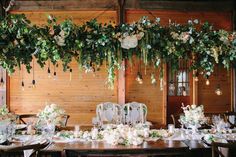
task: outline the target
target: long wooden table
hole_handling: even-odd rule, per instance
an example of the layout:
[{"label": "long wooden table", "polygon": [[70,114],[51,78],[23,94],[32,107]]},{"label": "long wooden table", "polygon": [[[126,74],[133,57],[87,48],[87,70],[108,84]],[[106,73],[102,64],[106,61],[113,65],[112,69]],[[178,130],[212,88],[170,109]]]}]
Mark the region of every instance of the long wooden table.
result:
[{"label": "long wooden table", "polygon": [[46,149],[41,152],[41,153],[45,154],[50,153],[64,154],[62,152],[66,153],[66,156],[70,156],[71,157],[76,156],[97,155],[139,155],[143,154],[148,155],[169,155],[188,156],[189,154],[189,148],[184,142],[180,141],[171,141],[160,140],[153,142],[154,141],[145,142],[141,145],[137,146],[130,146],[118,145],[114,146],[106,143],[104,142],[91,141],[87,142],[83,142],[61,143],[54,143],[51,145]]}]

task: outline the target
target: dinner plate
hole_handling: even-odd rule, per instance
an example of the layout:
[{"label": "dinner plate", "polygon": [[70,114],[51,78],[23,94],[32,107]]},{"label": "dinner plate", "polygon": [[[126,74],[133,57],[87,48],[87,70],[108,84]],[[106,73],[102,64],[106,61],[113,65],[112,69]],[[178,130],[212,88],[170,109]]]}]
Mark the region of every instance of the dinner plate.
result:
[{"label": "dinner plate", "polygon": [[27,125],[25,124],[16,124],[15,127],[16,130],[21,130],[27,128]]},{"label": "dinner plate", "polygon": [[[214,142],[227,143],[229,143],[224,139],[216,137],[214,137]],[[209,146],[211,146],[211,145],[213,141],[207,140],[203,137],[201,138],[203,142]]]}]

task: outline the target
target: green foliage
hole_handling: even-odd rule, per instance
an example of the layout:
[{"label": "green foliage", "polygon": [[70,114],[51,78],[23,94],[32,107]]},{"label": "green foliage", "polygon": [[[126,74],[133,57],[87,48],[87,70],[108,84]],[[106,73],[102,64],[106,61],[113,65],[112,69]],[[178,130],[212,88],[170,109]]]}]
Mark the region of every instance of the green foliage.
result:
[{"label": "green foliage", "polygon": [[94,19],[82,25],[76,25],[70,20],[66,20],[59,24],[54,17],[49,16],[48,24],[44,26],[36,26],[31,24],[24,15],[9,15],[0,21],[0,65],[6,69],[10,74],[14,72],[16,67],[20,67],[21,64],[25,65],[29,73],[31,69],[31,63],[34,56],[39,64],[42,68],[49,59],[55,65],[58,61],[62,62],[64,71],[68,70],[70,62],[74,59],[78,62],[79,66],[87,72],[99,70],[99,68],[103,63],[107,64],[108,79],[107,82],[113,88],[115,77],[115,71],[122,68],[120,63],[127,58],[132,65],[132,56],[134,55],[141,59],[146,67],[148,65],[153,65],[161,71],[160,77],[163,77],[163,68],[162,64],[167,63],[171,63],[173,72],[178,69],[178,59],[191,60],[190,70],[199,70],[206,76],[210,76],[213,71],[216,64],[221,64],[228,69],[236,64],[236,34],[222,30],[215,30],[208,22],[198,26],[198,20],[190,21],[184,25],[171,23],[165,27],[160,25],[160,20],[158,17],[155,21],[151,21],[144,17],[137,22],[132,24],[124,24],[117,26],[110,24],[103,25]]}]

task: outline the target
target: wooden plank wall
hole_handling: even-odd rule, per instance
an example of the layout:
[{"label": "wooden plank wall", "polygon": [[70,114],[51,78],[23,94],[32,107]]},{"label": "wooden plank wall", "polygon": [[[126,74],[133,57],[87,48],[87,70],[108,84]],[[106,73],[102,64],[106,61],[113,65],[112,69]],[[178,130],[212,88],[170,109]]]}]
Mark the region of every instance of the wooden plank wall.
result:
[{"label": "wooden plank wall", "polygon": [[[198,102],[199,104],[203,104],[205,107],[205,111],[211,113],[216,113],[230,111],[233,104],[232,103],[232,94],[233,96],[232,89],[232,71],[230,70],[228,71],[225,69],[218,67],[210,78],[209,77],[210,85],[208,86],[206,86],[205,81],[206,83],[206,79],[202,77],[200,77],[198,84]],[[223,93],[221,96],[217,96],[215,93],[215,91],[218,85],[220,85],[220,87]]]},{"label": "wooden plank wall", "polygon": [[[23,92],[21,89],[21,77],[22,73],[17,70],[10,79],[10,107],[11,111],[19,114],[28,113],[36,113],[45,106],[45,102],[58,104],[65,109],[67,113],[71,116],[69,120],[69,125],[80,124],[91,124],[92,117],[95,117],[96,104],[106,101],[117,102],[117,81],[115,82],[115,86],[114,90],[109,90],[105,84],[107,76],[107,72],[105,67],[101,67],[101,70],[98,72],[85,74],[84,71],[79,71],[77,63],[73,62],[71,66],[73,70],[72,79],[71,83],[69,80],[69,72],[66,73],[62,71],[62,67],[59,63],[59,68],[56,68],[57,74],[57,80],[52,79],[54,78],[49,79],[47,75],[47,65],[43,70],[38,66],[35,67],[35,78],[37,83],[36,88],[32,88],[32,74],[27,74],[24,69],[24,74],[25,89]],[[101,22],[117,21],[117,15],[115,11],[45,11],[38,11],[34,12],[28,11],[29,12],[24,12],[29,19],[35,24],[45,24],[48,14],[52,14],[59,18],[59,19],[72,18],[74,22],[79,23],[85,22],[92,18],[96,17],[99,15],[101,16],[96,19]],[[51,71],[53,74],[53,68],[51,65]],[[11,12],[14,13],[20,13],[18,12]]]}]

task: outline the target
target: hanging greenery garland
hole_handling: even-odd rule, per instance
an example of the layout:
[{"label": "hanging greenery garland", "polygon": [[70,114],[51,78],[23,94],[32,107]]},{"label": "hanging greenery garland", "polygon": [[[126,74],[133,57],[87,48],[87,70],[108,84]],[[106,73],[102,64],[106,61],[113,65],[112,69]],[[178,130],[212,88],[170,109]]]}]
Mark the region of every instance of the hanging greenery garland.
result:
[{"label": "hanging greenery garland", "polygon": [[108,76],[107,83],[112,89],[115,78],[115,70],[123,68],[121,64],[123,60],[128,59],[132,65],[132,56],[135,55],[141,59],[145,66],[152,65],[160,70],[160,76],[162,79],[163,73],[162,63],[171,63],[172,70],[178,70],[178,59],[191,60],[190,70],[197,70],[204,74],[208,78],[214,70],[215,64],[220,64],[228,69],[236,64],[236,34],[233,32],[228,32],[224,30],[215,30],[209,23],[199,24],[197,20],[191,21],[184,25],[172,23],[165,27],[160,25],[160,20],[158,17],[155,21],[151,21],[144,17],[135,23],[131,24],[124,24],[117,26],[110,24],[102,24],[94,20],[89,21],[82,25],[76,25],[70,20],[66,20],[59,25],[54,17],[49,16],[47,25],[43,26],[32,25],[25,15],[10,15],[0,21],[0,65],[6,69],[9,74],[13,73],[16,67],[20,68],[22,63],[25,66],[28,72],[30,72],[32,59],[35,58],[38,64],[42,67],[49,61],[55,65],[58,61],[62,62],[64,71],[70,70],[69,64],[74,58],[78,63],[79,67],[83,68],[87,72],[98,70],[101,65],[105,63],[107,68]]}]

